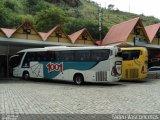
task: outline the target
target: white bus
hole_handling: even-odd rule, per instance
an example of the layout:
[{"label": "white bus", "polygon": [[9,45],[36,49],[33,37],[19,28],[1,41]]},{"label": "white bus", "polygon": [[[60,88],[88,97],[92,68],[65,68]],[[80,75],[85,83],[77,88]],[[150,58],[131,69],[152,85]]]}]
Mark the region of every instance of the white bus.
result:
[{"label": "white bus", "polygon": [[23,77],[24,79],[35,78],[54,79],[59,80],[74,81],[75,84],[82,84],[85,82],[110,82],[119,81],[121,78],[121,70],[122,58],[118,56],[118,48],[113,46],[102,46],[96,47],[98,46],[88,47],[68,47],[63,46],[59,47],[51,47],[39,48],[27,49],[20,51],[15,55],[14,55],[10,58],[10,62],[13,69],[13,76],[16,77]]}]

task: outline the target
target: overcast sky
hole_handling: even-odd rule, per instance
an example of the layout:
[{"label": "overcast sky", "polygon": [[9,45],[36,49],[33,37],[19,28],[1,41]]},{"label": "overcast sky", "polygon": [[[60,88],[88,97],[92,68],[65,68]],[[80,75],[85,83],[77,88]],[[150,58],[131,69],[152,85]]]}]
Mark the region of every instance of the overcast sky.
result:
[{"label": "overcast sky", "polygon": [[109,4],[113,4],[115,9],[117,8],[122,11],[134,13],[139,14],[143,14],[147,16],[153,16],[160,19],[160,1],[156,0],[91,0],[97,2],[99,5],[100,3],[102,7],[106,7],[104,6],[108,7]]}]

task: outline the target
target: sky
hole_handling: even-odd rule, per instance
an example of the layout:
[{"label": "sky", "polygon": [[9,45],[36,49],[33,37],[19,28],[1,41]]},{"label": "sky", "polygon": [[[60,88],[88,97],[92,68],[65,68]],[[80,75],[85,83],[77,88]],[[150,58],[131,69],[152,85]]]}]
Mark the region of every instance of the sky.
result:
[{"label": "sky", "polygon": [[113,4],[115,9],[117,9],[117,8],[121,11],[134,13],[139,14],[143,14],[147,16],[153,16],[160,19],[160,7],[159,3],[160,1],[156,0],[91,0],[97,2],[99,5],[100,3],[102,7],[105,7],[106,5],[106,9],[107,8],[109,4]]}]

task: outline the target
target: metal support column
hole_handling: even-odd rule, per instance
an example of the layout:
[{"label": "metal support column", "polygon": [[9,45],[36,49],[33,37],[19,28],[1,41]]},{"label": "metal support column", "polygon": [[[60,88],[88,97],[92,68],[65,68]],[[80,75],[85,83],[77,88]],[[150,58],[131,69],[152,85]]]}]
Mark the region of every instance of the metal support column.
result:
[{"label": "metal support column", "polygon": [[7,72],[6,70],[7,74],[7,78],[9,78],[9,56],[10,46],[8,44],[7,49]]}]

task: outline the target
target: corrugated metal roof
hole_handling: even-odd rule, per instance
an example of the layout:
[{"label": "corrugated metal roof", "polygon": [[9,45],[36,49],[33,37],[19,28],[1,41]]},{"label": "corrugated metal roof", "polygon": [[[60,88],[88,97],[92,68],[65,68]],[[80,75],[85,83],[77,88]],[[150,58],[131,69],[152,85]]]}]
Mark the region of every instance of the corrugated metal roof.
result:
[{"label": "corrugated metal roof", "polygon": [[124,42],[128,40],[127,39],[131,32],[134,28],[137,23],[140,19],[139,17],[137,18],[135,18],[128,21],[123,22],[119,24],[112,26],[108,33],[106,35],[102,42],[102,45],[106,45],[120,42]]},{"label": "corrugated metal roof", "polygon": [[150,25],[145,27],[145,29],[149,38],[149,41],[152,42],[155,37],[157,33],[160,28],[160,23],[152,25]]}]

